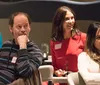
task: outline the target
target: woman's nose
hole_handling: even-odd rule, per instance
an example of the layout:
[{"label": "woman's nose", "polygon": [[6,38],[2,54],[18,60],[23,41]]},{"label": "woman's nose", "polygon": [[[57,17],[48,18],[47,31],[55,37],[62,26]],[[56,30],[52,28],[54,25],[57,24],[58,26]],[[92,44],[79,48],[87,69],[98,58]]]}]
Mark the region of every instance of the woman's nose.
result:
[{"label": "woman's nose", "polygon": [[69,19],[69,21],[71,24],[73,20],[71,19]]}]

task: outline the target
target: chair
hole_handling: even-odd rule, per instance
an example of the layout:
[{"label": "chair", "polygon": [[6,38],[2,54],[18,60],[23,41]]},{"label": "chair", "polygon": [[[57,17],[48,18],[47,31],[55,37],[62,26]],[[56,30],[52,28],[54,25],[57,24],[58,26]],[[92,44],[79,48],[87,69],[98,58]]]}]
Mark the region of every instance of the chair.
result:
[{"label": "chair", "polygon": [[68,84],[71,85],[78,85],[79,83],[78,72],[74,72],[76,73],[72,73],[68,74]]},{"label": "chair", "polygon": [[[37,70],[37,72],[35,72],[34,77],[36,78],[30,77],[32,78],[28,79],[25,81],[22,79],[21,78],[17,80],[10,84],[9,85],[42,85],[42,82],[47,81],[49,81],[49,84],[47,85],[52,85],[54,83],[68,83],[70,85],[78,85],[79,83],[79,76],[78,72],[72,73],[71,73],[66,77],[54,77],[53,75],[54,69],[52,65],[44,65],[40,66],[38,70],[39,70],[39,75]],[[35,78],[35,83],[34,81]],[[30,83],[31,80],[31,84]]]},{"label": "chair", "polygon": [[46,81],[52,81],[53,74],[53,70],[54,72],[53,66],[49,65],[43,65],[39,67],[39,70],[41,82]]},{"label": "chair", "polygon": [[67,77],[53,77],[52,79],[52,83],[67,83]]},{"label": "chair", "polygon": [[74,72],[76,73],[70,73],[68,76],[68,84],[71,85],[86,85],[84,81],[79,72]]},{"label": "chair", "polygon": [[48,81],[49,81],[49,84],[52,85],[54,83],[67,83],[67,77],[54,77],[53,75],[54,69],[52,65],[42,65],[44,66],[40,66],[39,69],[40,76],[41,82]]}]

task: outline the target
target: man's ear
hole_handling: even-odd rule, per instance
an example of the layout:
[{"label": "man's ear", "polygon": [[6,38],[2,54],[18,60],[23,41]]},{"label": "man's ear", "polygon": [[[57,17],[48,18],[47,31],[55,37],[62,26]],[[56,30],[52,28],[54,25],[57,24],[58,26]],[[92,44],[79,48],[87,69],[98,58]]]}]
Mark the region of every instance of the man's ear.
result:
[{"label": "man's ear", "polygon": [[9,26],[9,29],[12,34],[13,34],[12,28],[13,27]]}]

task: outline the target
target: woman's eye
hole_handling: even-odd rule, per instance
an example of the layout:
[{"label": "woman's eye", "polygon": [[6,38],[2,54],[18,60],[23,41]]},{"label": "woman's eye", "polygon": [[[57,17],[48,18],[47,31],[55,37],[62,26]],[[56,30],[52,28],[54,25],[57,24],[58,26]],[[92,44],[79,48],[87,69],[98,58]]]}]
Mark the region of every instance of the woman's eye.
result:
[{"label": "woman's eye", "polygon": [[97,36],[96,39],[100,40],[100,36]]},{"label": "woman's eye", "polygon": [[72,20],[74,17],[71,17]]},{"label": "woman's eye", "polygon": [[74,19],[74,17],[68,17],[70,18],[66,17],[65,20],[65,21]]},{"label": "woman's eye", "polygon": [[65,22],[67,20],[69,20],[69,18],[65,18]]}]

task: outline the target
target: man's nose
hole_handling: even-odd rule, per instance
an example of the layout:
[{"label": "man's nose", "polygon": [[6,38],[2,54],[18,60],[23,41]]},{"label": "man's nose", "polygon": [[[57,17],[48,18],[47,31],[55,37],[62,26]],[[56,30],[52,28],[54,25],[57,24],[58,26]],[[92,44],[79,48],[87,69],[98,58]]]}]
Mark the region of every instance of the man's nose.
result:
[{"label": "man's nose", "polygon": [[25,29],[22,25],[21,30],[21,31],[25,31]]}]

